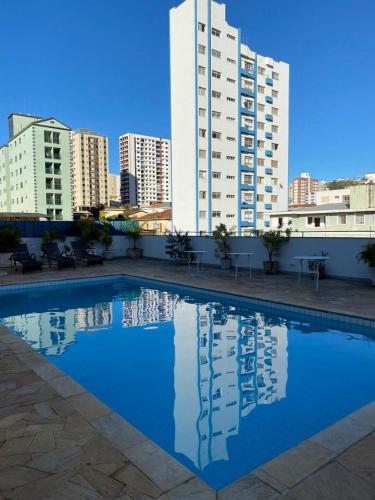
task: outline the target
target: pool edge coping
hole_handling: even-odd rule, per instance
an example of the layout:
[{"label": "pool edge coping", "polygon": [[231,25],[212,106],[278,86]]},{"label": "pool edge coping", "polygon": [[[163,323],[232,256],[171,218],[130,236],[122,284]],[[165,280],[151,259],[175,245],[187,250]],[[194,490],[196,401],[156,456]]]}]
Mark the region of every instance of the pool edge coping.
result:
[{"label": "pool edge coping", "polygon": [[[0,341],[4,341],[4,336],[9,339],[5,342],[19,359],[25,364],[25,355],[29,354],[38,359],[41,366],[47,366],[52,370],[46,374],[37,370],[32,366],[28,366],[65,400],[72,396],[66,396],[66,384],[76,388],[76,396],[87,393],[100,414],[104,407],[108,410],[105,415],[87,420],[94,428],[117,449],[121,451],[126,457],[163,491],[161,498],[167,499],[169,493],[193,487],[189,483],[194,482],[194,492],[212,496],[212,498],[228,498],[227,494],[252,492],[264,487],[269,494],[274,493],[275,497],[284,493],[297,486],[320,469],[333,461],[350,447],[355,445],[375,431],[375,400],[365,405],[289,449],[227,486],[219,490],[214,490],[185,466],[149,438],[139,431],[123,417],[108,406],[88,390],[34,349],[24,340],[4,325],[0,325]],[[186,479],[171,487],[155,481],[150,475],[150,468],[146,461],[134,461],[126,453],[147,444]],[[0,285],[12,289],[27,288],[42,284],[47,286],[53,282],[99,280],[121,277],[137,278],[149,281],[218,293],[222,295],[250,300],[255,304],[259,301],[278,305],[278,302],[254,298],[245,295],[223,292],[210,288],[206,288],[124,273],[92,277],[72,278],[64,278],[27,283],[22,285]],[[117,431],[121,432],[125,429],[129,436],[132,436],[133,444],[125,447],[120,447],[115,435],[104,434],[99,420],[111,415],[115,416]],[[300,467],[308,472],[295,479],[286,480],[282,477],[297,459]],[[356,436],[348,439],[347,428],[354,425],[358,431]],[[371,323],[371,320],[327,311],[325,315],[330,314],[355,318]],[[319,312],[319,310],[297,306],[291,306],[291,311],[306,309]],[[311,462],[311,453],[319,455],[319,459]],[[279,470],[285,469],[281,476]],[[56,375],[51,377],[51,372]]]}]

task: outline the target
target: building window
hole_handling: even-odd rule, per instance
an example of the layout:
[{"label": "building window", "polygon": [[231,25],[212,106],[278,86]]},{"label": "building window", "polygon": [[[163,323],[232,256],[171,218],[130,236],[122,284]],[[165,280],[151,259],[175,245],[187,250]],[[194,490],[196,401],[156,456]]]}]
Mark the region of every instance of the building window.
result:
[{"label": "building window", "polygon": [[235,142],[236,138],[235,140],[235,137],[229,137],[228,135],[227,140],[231,142]]},{"label": "building window", "polygon": [[227,116],[227,121],[229,121],[234,122],[235,120],[235,118],[233,117]]},{"label": "building window", "polygon": [[277,98],[279,93],[278,91],[274,90],[272,90],[272,97]]},{"label": "building window", "polygon": [[222,36],[221,35],[221,31],[215,28],[212,28],[212,35],[218,37]]},{"label": "building window", "polygon": [[258,85],[258,93],[260,94],[264,94],[265,87]]},{"label": "building window", "polygon": [[204,159],[206,158],[206,150],[200,149],[199,152],[199,158]]},{"label": "building window", "polygon": [[227,97],[227,101],[230,102],[231,102],[235,103],[236,101],[236,99],[231,97]]},{"label": "building window", "polygon": [[203,76],[204,76],[206,72],[206,68],[202,66],[198,66],[198,73]]},{"label": "building window", "polygon": [[220,218],[221,216],[221,211],[212,211],[212,217],[215,218]]},{"label": "building window", "polygon": [[232,64],[236,64],[236,61],[234,59],[228,58],[227,57],[227,62]]},{"label": "building window", "polygon": [[257,107],[258,111],[259,111],[263,112],[265,109],[265,105],[260,103],[258,103]]},{"label": "building window", "polygon": [[228,38],[235,41],[236,39],[237,38],[233,35],[229,34],[227,34],[227,38]]},{"label": "building window", "polygon": [[206,25],[200,22],[198,22],[198,30],[201,32],[205,32],[206,30]]},{"label": "building window", "polygon": [[235,197],[235,195],[233,194],[228,194],[225,196],[229,199],[234,199]]},{"label": "building window", "polygon": [[53,132],[53,143],[56,144],[60,144],[60,133],[58,132]]},{"label": "building window", "polygon": [[52,163],[45,163],[45,173],[48,174],[52,174]]},{"label": "building window", "polygon": [[198,47],[198,52],[201,54],[205,54],[206,50],[206,47],[203,45],[199,44]]},{"label": "building window", "polygon": [[213,131],[212,134],[212,138],[215,139],[221,140],[222,134],[219,132]]},{"label": "building window", "polygon": [[276,72],[272,72],[272,78],[275,80],[279,80],[279,74]]},{"label": "building window", "polygon": [[219,192],[212,192],[212,198],[215,199],[221,199],[221,193]]},{"label": "building window", "polygon": [[50,147],[45,147],[45,157],[49,159],[52,159],[52,148]]},{"label": "building window", "polygon": [[276,168],[278,167],[278,161],[276,160],[271,160],[271,167]]},{"label": "building window", "polygon": [[272,125],[271,128],[272,132],[277,133],[278,131],[278,126],[274,125]]},{"label": "building window", "polygon": [[227,180],[234,180],[235,178],[236,177],[232,175],[228,175],[226,176]]},{"label": "building window", "polygon": [[212,152],[212,158],[217,159],[221,159],[221,152],[213,151]]},{"label": "building window", "polygon": [[199,87],[199,95],[202,96],[206,96],[206,88],[203,87]]},{"label": "building window", "polygon": [[221,52],[217,50],[213,49],[212,50],[212,56],[217,58],[221,58]]},{"label": "building window", "polygon": [[231,161],[236,159],[235,158],[234,156],[227,155],[229,156],[226,156],[226,159]]},{"label": "building window", "polygon": [[258,74],[260,75],[264,75],[265,73],[265,68],[261,67],[258,67]]},{"label": "building window", "polygon": [[206,115],[206,109],[202,108],[199,108],[199,116],[201,117],[205,117]]},{"label": "building window", "polygon": [[265,164],[265,160],[260,158],[257,158],[257,165],[260,166],[264,166]]},{"label": "building window", "polygon": [[53,142],[52,141],[52,132],[50,131],[44,131],[44,142],[49,143]]},{"label": "building window", "polygon": [[212,111],[212,117],[216,119],[220,119],[221,117],[221,112],[216,111]]},{"label": "building window", "polygon": [[199,170],[199,178],[202,179],[206,179],[207,177],[207,172],[204,170]]},{"label": "building window", "polygon": [[365,224],[365,215],[363,214],[356,214],[356,223],[357,225],[361,225]]},{"label": "building window", "polygon": [[272,114],[276,116],[278,116],[278,109],[273,107],[272,108]]},{"label": "building window", "polygon": [[56,159],[61,159],[60,150],[60,148],[53,148],[53,158]]},{"label": "building window", "polygon": [[244,218],[244,220],[252,221],[253,219],[253,211],[250,211],[246,210],[243,212]]},{"label": "building window", "polygon": [[205,191],[199,191],[199,199],[202,199],[203,200],[207,198],[207,192]]},{"label": "building window", "polygon": [[257,128],[260,130],[264,130],[264,128],[265,124],[262,122],[258,122],[257,124]]},{"label": "building window", "polygon": [[212,94],[212,98],[215,98],[220,99],[221,97],[221,93],[217,91],[214,91],[213,89]]},{"label": "building window", "polygon": [[213,171],[212,173],[212,177],[218,179],[222,178],[221,177],[221,172]]},{"label": "building window", "polygon": [[46,193],[46,204],[49,205],[53,205],[53,194],[51,193]]},{"label": "building window", "polygon": [[206,136],[206,130],[201,128],[199,130],[199,136],[203,138],[207,137]]},{"label": "building window", "polygon": [[253,175],[249,174],[244,174],[243,177],[243,182],[246,184],[253,185]]},{"label": "building window", "polygon": [[339,216],[338,214],[337,221],[340,226],[341,225],[346,225],[346,214],[340,214]]},{"label": "building window", "polygon": [[227,78],[227,82],[235,84],[236,82],[236,80],[231,78]]},{"label": "building window", "polygon": [[215,78],[220,79],[221,77],[221,73],[219,71],[213,70],[212,71],[212,77]]},{"label": "building window", "polygon": [[202,219],[206,219],[206,211],[200,210],[199,213],[199,218]]}]

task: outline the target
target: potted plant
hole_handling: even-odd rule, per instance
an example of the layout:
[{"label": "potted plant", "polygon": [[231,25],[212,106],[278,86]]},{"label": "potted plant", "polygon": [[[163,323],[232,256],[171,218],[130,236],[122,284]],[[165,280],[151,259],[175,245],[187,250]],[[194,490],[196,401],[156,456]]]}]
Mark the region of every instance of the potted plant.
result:
[{"label": "potted plant", "polygon": [[101,242],[103,235],[103,230],[100,224],[91,218],[82,217],[74,223],[74,231],[80,239],[84,241],[86,247],[91,248],[95,242]]},{"label": "potted plant", "polygon": [[231,265],[231,260],[229,255],[230,251],[230,233],[227,228],[226,225],[222,223],[217,226],[213,232],[213,238],[216,244],[215,256],[220,259],[220,263],[221,269],[230,269]]},{"label": "potted plant", "polygon": [[188,232],[184,232],[175,230],[175,232],[170,234],[166,240],[166,245],[165,250],[167,255],[169,255],[172,260],[179,264],[187,264],[188,260],[186,252],[192,250],[191,241],[190,237],[188,236]]},{"label": "potted plant", "polygon": [[262,242],[266,249],[268,256],[268,260],[263,262],[263,266],[265,274],[277,274],[278,270],[278,261],[274,261],[274,257],[278,256],[280,251],[281,246],[287,242],[290,238],[291,229],[288,227],[284,232],[282,229],[272,230],[268,231],[261,234],[261,238]]},{"label": "potted plant", "polygon": [[59,228],[55,227],[57,228],[54,228],[49,231],[44,231],[42,235],[42,243],[41,248],[42,252],[44,252],[44,248],[47,244],[60,241],[65,241],[65,236],[61,233]]},{"label": "potted plant", "polygon": [[12,254],[14,249],[17,245],[21,243],[21,239],[20,232],[17,227],[10,224],[7,224],[0,226],[0,267],[2,268],[10,266],[10,258]]},{"label": "potted plant", "polygon": [[110,232],[110,224],[106,223],[105,222],[103,228],[102,233],[101,242],[104,247],[103,258],[106,260],[112,260],[113,258],[113,254],[111,248],[111,246],[113,242],[113,237],[111,233]]},{"label": "potted plant", "polygon": [[141,237],[141,229],[139,225],[134,224],[127,230],[126,234],[127,238],[133,241],[133,247],[127,248],[127,257],[134,259],[142,258],[143,256],[143,249],[137,248],[136,244],[137,240]]},{"label": "potted plant", "polygon": [[371,273],[372,275],[370,279],[373,286],[375,286],[375,243],[368,243],[368,244],[364,246],[357,256],[357,258],[358,262],[362,261],[367,264],[370,268]]}]

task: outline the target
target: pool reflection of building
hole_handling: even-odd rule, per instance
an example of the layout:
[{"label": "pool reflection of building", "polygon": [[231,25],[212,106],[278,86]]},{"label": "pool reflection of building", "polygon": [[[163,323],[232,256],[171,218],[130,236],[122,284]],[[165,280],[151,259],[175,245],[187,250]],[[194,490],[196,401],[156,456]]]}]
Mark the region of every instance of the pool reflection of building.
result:
[{"label": "pool reflection of building", "polygon": [[172,293],[165,291],[141,288],[139,296],[130,301],[123,301],[123,318],[122,323],[124,327],[135,326],[140,326],[155,323],[161,323],[174,320],[174,312],[178,298],[177,294]]},{"label": "pool reflection of building", "polygon": [[59,355],[63,354],[68,346],[76,342],[76,334],[81,331],[85,332],[98,330],[112,323],[112,304],[106,302],[87,308],[69,309],[65,311],[50,311],[38,313],[32,313],[6,318],[4,324],[15,330],[35,349],[47,355]]},{"label": "pool reflection of building", "polygon": [[[287,371],[287,328],[283,325],[268,326],[264,321],[263,315],[258,313],[248,320],[224,306],[181,304],[176,312],[174,321],[175,327],[175,451],[183,454],[189,458],[198,469],[202,469],[212,462],[228,459],[227,440],[238,433],[242,418],[246,417],[259,405],[272,404],[286,396]],[[196,336],[185,334],[192,330],[198,331]]]}]

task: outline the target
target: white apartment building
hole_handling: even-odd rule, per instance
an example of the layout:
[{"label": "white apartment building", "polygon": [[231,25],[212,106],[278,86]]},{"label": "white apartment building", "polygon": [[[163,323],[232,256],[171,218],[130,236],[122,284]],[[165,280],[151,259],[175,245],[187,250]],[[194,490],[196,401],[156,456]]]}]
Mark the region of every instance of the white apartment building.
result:
[{"label": "white apartment building", "polygon": [[118,174],[111,174],[110,172],[109,177],[109,200],[119,201],[121,200],[120,193],[120,184],[121,186],[120,179],[120,175]]},{"label": "white apartment building", "polygon": [[193,232],[210,232],[220,223],[224,223],[230,228],[235,227],[238,234],[249,234],[255,229],[264,229],[270,227],[270,213],[275,210],[287,210],[288,204],[289,65],[258,54],[241,42],[241,30],[229,25],[226,21],[225,5],[211,0],[185,0],[182,4],[170,10],[172,143],[172,187],[173,227]]},{"label": "white apartment building", "polygon": [[170,190],[170,177],[171,173],[170,152],[170,141],[166,139],[129,133],[119,137],[120,157],[121,197],[122,204],[132,206],[147,205],[158,203],[170,202],[171,195]]},{"label": "white apartment building", "polygon": [[47,214],[51,219],[60,220],[72,220],[71,164],[72,166],[71,128],[55,118],[44,118],[32,115],[13,113],[8,117],[9,127],[9,142],[0,148],[0,212],[35,213]]},{"label": "white apartment building", "polygon": [[73,168],[72,172],[73,182],[73,204],[75,210],[87,210],[91,208],[109,204],[109,158],[108,139],[109,138],[87,129],[78,129],[72,133],[73,153]]}]

